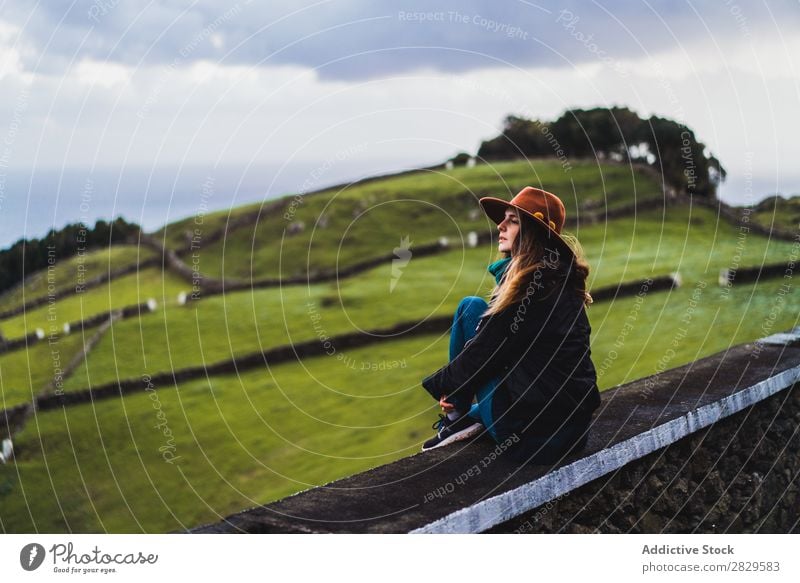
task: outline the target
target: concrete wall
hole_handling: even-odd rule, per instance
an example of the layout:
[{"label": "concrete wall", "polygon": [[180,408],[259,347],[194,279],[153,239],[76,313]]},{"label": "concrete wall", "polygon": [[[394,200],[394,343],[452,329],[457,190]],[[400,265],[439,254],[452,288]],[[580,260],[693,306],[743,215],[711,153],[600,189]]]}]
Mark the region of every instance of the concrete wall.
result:
[{"label": "concrete wall", "polygon": [[781,392],[633,462],[613,473],[586,484],[495,528],[490,532],[515,533],[694,533],[800,533],[800,385],[796,384],[789,390]]}]

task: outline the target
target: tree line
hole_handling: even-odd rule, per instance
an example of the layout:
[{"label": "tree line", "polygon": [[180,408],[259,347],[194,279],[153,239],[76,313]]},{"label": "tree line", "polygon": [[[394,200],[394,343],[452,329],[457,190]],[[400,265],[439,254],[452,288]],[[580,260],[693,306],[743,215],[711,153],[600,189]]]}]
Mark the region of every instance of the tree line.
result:
[{"label": "tree line", "polygon": [[0,292],[7,290],[22,281],[24,277],[47,267],[52,258],[62,259],[74,256],[80,251],[99,248],[118,243],[137,241],[141,226],[126,221],[122,218],[118,218],[112,222],[98,220],[92,229],[82,223],[69,224],[59,230],[51,229],[43,238],[20,239],[9,248],[0,252]]},{"label": "tree line", "polygon": [[481,144],[477,157],[488,160],[510,159],[525,157],[554,157],[564,160],[572,158],[595,158],[647,164],[657,169],[669,185],[686,194],[713,197],[719,184],[727,176],[724,168],[703,143],[697,140],[694,132],[683,124],[670,119],[653,116],[644,120],[629,108],[610,108],[578,109],[568,110],[556,120],[549,122],[510,115],[505,118],[502,134]]}]

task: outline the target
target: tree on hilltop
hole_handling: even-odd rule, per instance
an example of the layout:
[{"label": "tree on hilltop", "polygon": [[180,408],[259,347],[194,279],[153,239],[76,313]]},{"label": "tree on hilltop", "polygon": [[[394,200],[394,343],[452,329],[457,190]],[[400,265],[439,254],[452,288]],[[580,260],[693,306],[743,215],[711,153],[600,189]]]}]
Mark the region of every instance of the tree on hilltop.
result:
[{"label": "tree on hilltop", "polygon": [[511,115],[505,118],[502,135],[483,142],[478,152],[479,157],[490,160],[509,159],[525,157],[590,158],[605,159],[646,164],[659,170],[666,182],[678,190],[687,194],[713,197],[720,182],[724,180],[726,173],[718,159],[711,154],[703,143],[698,141],[693,131],[684,125],[672,120],[655,116],[644,120],[628,108],[571,109],[552,122],[533,120]]}]

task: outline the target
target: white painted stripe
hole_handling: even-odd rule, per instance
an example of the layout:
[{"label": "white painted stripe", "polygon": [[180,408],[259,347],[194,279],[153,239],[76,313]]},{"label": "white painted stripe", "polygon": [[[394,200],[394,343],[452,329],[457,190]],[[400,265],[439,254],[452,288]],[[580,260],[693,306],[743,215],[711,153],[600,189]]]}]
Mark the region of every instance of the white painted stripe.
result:
[{"label": "white painted stripe", "polygon": [[756,343],[772,345],[786,345],[800,340],[800,326],[799,326],[788,332],[777,333],[758,340]]}]

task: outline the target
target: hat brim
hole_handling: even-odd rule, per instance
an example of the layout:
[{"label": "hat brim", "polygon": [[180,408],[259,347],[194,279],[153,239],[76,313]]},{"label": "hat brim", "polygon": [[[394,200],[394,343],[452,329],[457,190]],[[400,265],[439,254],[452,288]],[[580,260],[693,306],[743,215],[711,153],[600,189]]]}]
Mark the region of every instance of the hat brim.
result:
[{"label": "hat brim", "polygon": [[505,218],[505,213],[508,208],[513,208],[531,219],[548,241],[556,245],[570,255],[574,255],[574,252],[568,243],[555,231],[546,223],[523,208],[512,204],[508,201],[494,197],[484,197],[479,199],[479,203],[487,216],[496,224],[500,224]]}]

